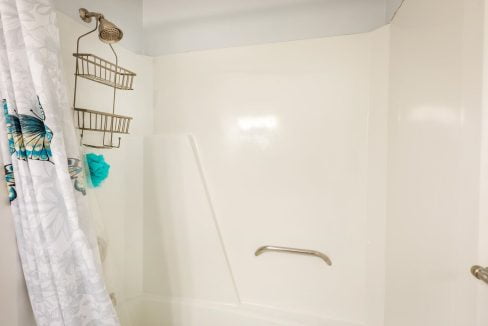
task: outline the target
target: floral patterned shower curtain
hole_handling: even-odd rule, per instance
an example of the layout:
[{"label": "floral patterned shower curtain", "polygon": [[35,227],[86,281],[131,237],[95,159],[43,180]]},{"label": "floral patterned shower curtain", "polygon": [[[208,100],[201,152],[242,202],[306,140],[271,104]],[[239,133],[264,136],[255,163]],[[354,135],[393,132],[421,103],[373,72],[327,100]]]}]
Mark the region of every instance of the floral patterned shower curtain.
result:
[{"label": "floral patterned shower curtain", "polygon": [[65,87],[62,76],[58,30],[51,0],[0,0],[0,94],[2,101],[0,112],[0,154],[3,162],[11,207],[14,218],[19,254],[37,326],[119,325],[116,315],[103,281],[94,238],[89,231],[84,197],[83,170],[79,155],[79,143],[76,137]]}]

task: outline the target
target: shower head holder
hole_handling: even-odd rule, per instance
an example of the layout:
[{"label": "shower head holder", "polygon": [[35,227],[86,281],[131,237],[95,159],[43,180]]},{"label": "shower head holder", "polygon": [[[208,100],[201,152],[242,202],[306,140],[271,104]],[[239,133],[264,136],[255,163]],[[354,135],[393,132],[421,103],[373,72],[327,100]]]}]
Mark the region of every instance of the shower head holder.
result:
[{"label": "shower head holder", "polygon": [[93,12],[91,12],[84,8],[80,8],[79,11],[80,18],[86,23],[91,23],[93,18],[96,18],[97,20],[104,17],[101,13]]}]

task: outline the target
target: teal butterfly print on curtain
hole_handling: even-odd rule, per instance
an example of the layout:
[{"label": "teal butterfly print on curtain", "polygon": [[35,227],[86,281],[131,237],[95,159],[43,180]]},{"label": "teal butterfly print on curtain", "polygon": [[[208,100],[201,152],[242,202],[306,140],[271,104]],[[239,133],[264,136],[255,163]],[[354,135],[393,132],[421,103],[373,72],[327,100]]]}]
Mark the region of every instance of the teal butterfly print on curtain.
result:
[{"label": "teal butterfly print on curtain", "polygon": [[80,159],[72,158],[68,158],[68,168],[71,179],[72,180],[74,180],[74,188],[78,191],[84,195],[86,195],[86,190],[84,182],[82,178],[83,178],[83,168]]},{"label": "teal butterfly print on curtain", "polygon": [[[16,158],[23,161],[32,160],[46,161],[51,162],[52,153],[51,150],[51,141],[53,137],[53,133],[49,127],[45,125],[44,121],[46,117],[42,106],[37,96],[37,103],[36,107],[30,110],[33,115],[19,114],[13,109],[13,113],[9,113],[9,108],[6,99],[2,99],[2,107],[5,119],[7,130],[7,134],[8,148],[11,155],[15,154]],[[4,166],[8,190],[9,198],[11,202],[17,198],[17,193],[12,163]]]},{"label": "teal butterfly print on curtain", "polygon": [[8,143],[9,149],[11,155],[15,153],[18,159],[23,160],[27,160],[27,156],[25,151],[24,140],[23,141],[21,126],[19,118],[16,115],[8,113],[8,107],[7,102],[4,98],[3,103],[4,114],[7,128]]},{"label": "teal butterfly print on curtain", "polygon": [[9,114],[7,118],[7,127],[9,130],[9,135],[10,133],[12,138],[13,144],[13,148],[11,148],[11,152],[15,153],[18,159],[23,160],[27,160],[27,155],[25,149],[20,120],[17,116]]},{"label": "teal butterfly print on curtain", "polygon": [[19,114],[9,114],[7,101],[3,99],[3,108],[7,126],[8,141],[10,153],[13,154],[15,153],[17,158],[25,161],[30,160],[51,161],[52,154],[51,147],[51,143],[53,136],[52,130],[44,123],[45,117],[44,110],[38,98],[35,110],[31,109],[33,115]]},{"label": "teal butterfly print on curtain", "polygon": [[[9,151],[11,155],[15,152],[15,148],[13,136],[12,131],[12,123],[9,116],[7,103],[6,98],[2,100],[3,111],[6,122],[7,129],[8,143]],[[19,124],[20,126],[20,121]]]},{"label": "teal butterfly print on curtain", "polygon": [[28,160],[50,161],[52,154],[50,145],[53,137],[53,133],[49,127],[44,124],[45,116],[44,110],[38,98],[37,110],[31,110],[33,115],[29,115],[19,114],[19,118],[20,122],[24,148],[25,148],[25,154]]},{"label": "teal butterfly print on curtain", "polygon": [[7,165],[6,164],[4,168],[5,170],[5,175],[9,197],[10,202],[14,201],[17,197],[16,186],[12,163]]}]

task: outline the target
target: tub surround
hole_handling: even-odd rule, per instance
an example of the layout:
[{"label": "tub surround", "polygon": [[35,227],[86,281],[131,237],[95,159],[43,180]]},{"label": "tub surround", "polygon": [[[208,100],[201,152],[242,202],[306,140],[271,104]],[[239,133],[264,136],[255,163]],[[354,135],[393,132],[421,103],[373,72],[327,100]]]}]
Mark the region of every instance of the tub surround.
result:
[{"label": "tub surround", "polygon": [[[470,282],[469,267],[486,259],[482,244],[478,239],[479,212],[484,212],[483,200],[486,178],[481,178],[480,147],[487,143],[480,124],[483,77],[482,39],[483,19],[482,0],[407,0],[391,25],[362,34],[149,57],[119,47],[121,63],[138,73],[134,92],[118,94],[120,111],[134,116],[133,135],[126,137],[122,149],[104,153],[114,169],[103,188],[92,191],[93,206],[99,217],[94,223],[107,243],[107,258],[104,266],[109,290],[117,295],[118,311],[124,326],[225,325],[248,326],[303,325],[332,326],[483,325],[483,296],[477,290],[478,282]],[[63,58],[68,86],[72,90],[74,37],[87,28],[60,12],[59,16]],[[8,300],[8,324],[31,326],[28,312],[18,310],[28,308],[18,272],[5,277],[13,282],[7,285],[20,301]],[[253,255],[262,244],[316,249],[327,253],[335,263],[330,267],[317,259],[293,255]],[[85,106],[108,107],[111,99],[96,84],[83,82],[79,85],[94,96],[86,98]],[[3,249],[0,258],[15,266],[15,254]],[[102,56],[111,54],[95,39],[91,46]],[[5,248],[13,248],[13,237],[1,237]],[[0,203],[1,217],[8,207]],[[457,309],[445,309],[454,303]]]},{"label": "tub surround", "polygon": [[[155,136],[147,138],[145,153],[146,187],[144,249],[144,292],[163,298],[184,298],[235,305],[241,303],[318,317],[325,326],[328,320],[342,320],[352,324],[381,325],[383,316],[385,205],[386,177],[384,167],[386,157],[387,79],[389,29],[386,27],[370,33],[347,36],[171,55],[156,58]],[[276,245],[314,249],[326,252],[335,263],[331,268],[316,258],[290,255],[265,255],[255,258],[254,251],[262,245]],[[198,144],[199,158],[192,151],[189,134]],[[211,202],[205,197],[205,188],[210,192]],[[212,210],[219,226],[213,225]],[[226,254],[231,268],[225,265]]]}]

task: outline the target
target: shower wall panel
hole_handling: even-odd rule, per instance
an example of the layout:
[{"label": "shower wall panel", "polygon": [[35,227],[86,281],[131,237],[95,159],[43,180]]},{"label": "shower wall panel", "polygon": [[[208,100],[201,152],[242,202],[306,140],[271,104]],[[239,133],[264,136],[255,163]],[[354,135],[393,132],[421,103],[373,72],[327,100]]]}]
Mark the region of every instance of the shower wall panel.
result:
[{"label": "shower wall panel", "polygon": [[479,228],[479,204],[486,202],[486,192],[480,196],[480,171],[486,176],[486,163],[480,170],[480,152],[482,105],[483,39],[484,1],[472,0],[406,0],[391,26],[391,40],[389,145],[387,253],[386,325],[405,326],[441,325],[446,326],[486,325],[486,318],[481,322],[476,320],[478,303],[480,312],[486,311],[487,300],[481,302],[477,292],[486,293],[486,286],[472,277],[469,270],[472,265],[486,263],[488,256],[478,255],[479,242],[486,241],[486,228]]},{"label": "shower wall panel", "polygon": [[[372,33],[331,38],[198,52],[156,58],[155,131],[159,136],[146,144],[146,179],[148,187],[146,206],[144,240],[145,244],[144,291],[165,298],[176,296],[193,299],[245,304],[319,317],[323,320],[338,320],[377,326],[383,323],[384,257],[386,130],[386,102],[388,51],[388,27]],[[333,266],[329,267],[318,259],[282,254],[266,254],[255,258],[254,251],[261,245],[277,245],[320,250],[332,257]],[[199,148],[198,163],[183,145],[190,134]],[[197,172],[188,167],[200,163],[203,178],[185,181]],[[210,194],[214,217],[203,197],[204,190]],[[195,291],[200,286],[206,286],[205,291]],[[198,265],[197,254],[204,258]],[[185,245],[179,252],[176,244]],[[159,221],[171,221],[167,226]],[[230,266],[224,264],[227,255]],[[217,277],[220,285],[213,285]]]}]

